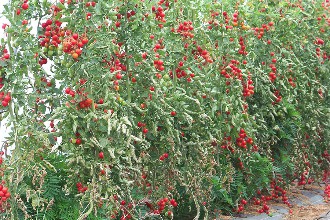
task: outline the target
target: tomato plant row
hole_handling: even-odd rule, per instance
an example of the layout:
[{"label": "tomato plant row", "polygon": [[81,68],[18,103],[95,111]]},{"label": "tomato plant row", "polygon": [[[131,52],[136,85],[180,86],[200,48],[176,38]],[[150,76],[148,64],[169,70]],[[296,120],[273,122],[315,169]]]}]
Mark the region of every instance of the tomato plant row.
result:
[{"label": "tomato plant row", "polygon": [[[2,164],[4,185],[0,193],[2,214],[9,219],[146,219],[150,218],[177,219],[193,216],[206,219],[217,217],[221,213],[227,214],[241,212],[247,204],[260,206],[259,212],[269,213],[268,200],[280,200],[291,207],[286,191],[292,183],[304,185],[317,181],[328,181],[330,160],[330,100],[329,96],[330,74],[330,34],[330,4],[328,0],[304,1],[211,1],[207,0],[111,1],[61,0],[54,3],[50,1],[12,0],[5,8],[3,14],[11,22],[2,26],[7,36],[1,40],[0,85],[1,116],[13,127],[10,136],[3,145],[4,151],[9,147],[14,148]],[[37,24],[37,34],[33,28],[33,24]]]}]

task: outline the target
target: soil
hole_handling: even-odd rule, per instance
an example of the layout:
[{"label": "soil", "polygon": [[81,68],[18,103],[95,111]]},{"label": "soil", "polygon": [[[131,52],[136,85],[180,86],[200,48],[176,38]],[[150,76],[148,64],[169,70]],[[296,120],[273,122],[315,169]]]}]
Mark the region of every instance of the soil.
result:
[{"label": "soil", "polygon": [[[330,205],[329,201],[325,204],[321,204],[315,205],[311,204],[306,206],[299,206],[295,205],[291,208],[292,212],[292,213],[286,216],[285,219],[288,220],[314,220],[319,219],[319,215],[325,214],[329,211],[330,213]],[[304,189],[305,191],[312,190],[324,190],[324,186],[320,186],[315,184],[312,185],[308,185],[304,188],[293,187],[288,194],[289,197],[297,197],[304,201],[310,201],[308,200],[310,199],[301,193]],[[330,220],[330,215],[329,218]]]},{"label": "soil", "polygon": [[[295,186],[291,186],[290,190],[288,190],[287,195],[289,199],[296,198],[304,202],[304,205],[300,206],[296,204],[292,204],[290,208],[279,200],[277,202],[276,200],[268,201],[267,203],[270,207],[270,213],[274,213],[277,211],[271,208],[275,206],[280,207],[288,210],[288,214],[283,217],[283,220],[330,220],[330,201],[324,201],[324,204],[312,204],[309,198],[301,192],[306,191],[321,192],[318,194],[323,196],[322,192],[324,189],[324,185],[310,184],[312,185],[306,185],[304,188]],[[251,216],[251,215],[255,216],[259,216],[258,210],[260,207],[255,205],[247,204],[245,211],[241,213],[238,217]],[[224,220],[231,220],[234,218],[230,216],[220,216],[219,219]],[[325,215],[328,217],[320,218],[321,215]]]},{"label": "soil", "polygon": [[[302,207],[296,206],[292,208],[291,207],[292,212],[293,213],[288,215],[283,219],[288,220],[315,220],[320,219],[327,220],[324,218],[319,218],[320,215],[325,214],[326,214],[328,210],[330,213],[330,204],[326,204],[324,205],[318,205],[300,206]],[[329,218],[330,220],[330,215]]]}]

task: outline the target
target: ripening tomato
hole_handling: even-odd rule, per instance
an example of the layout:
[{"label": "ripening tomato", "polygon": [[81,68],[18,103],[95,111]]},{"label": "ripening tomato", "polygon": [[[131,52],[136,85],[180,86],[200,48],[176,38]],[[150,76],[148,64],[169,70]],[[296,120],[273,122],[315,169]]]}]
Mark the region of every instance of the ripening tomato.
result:
[{"label": "ripening tomato", "polygon": [[28,3],[23,3],[21,7],[22,7],[23,10],[27,10],[29,7]]},{"label": "ripening tomato", "polygon": [[77,138],[75,143],[78,145],[80,145],[82,142],[80,138]]},{"label": "ripening tomato", "polygon": [[98,156],[100,159],[104,159],[104,153],[103,152],[99,152]]}]

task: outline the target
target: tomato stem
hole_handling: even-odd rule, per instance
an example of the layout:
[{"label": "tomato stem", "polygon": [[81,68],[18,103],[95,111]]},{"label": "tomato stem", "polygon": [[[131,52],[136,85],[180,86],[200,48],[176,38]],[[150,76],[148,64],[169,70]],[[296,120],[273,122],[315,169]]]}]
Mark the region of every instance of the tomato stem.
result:
[{"label": "tomato stem", "polygon": [[[128,99],[129,104],[131,101],[131,89],[130,84],[129,69],[129,62],[127,56],[125,61],[126,65],[126,71],[127,77],[126,84]],[[127,44],[125,44],[125,51],[127,51]]]}]

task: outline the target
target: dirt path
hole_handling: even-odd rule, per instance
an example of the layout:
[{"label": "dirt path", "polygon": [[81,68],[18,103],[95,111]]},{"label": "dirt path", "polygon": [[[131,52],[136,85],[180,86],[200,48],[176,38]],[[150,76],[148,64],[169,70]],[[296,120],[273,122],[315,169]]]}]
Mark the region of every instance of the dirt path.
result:
[{"label": "dirt path", "polygon": [[325,186],[323,185],[311,184],[313,185],[306,185],[304,188],[300,187],[292,187],[287,194],[292,205],[291,209],[280,201],[270,201],[266,203],[270,206],[270,216],[264,213],[260,214],[256,211],[261,207],[253,205],[246,206],[248,207],[241,215],[236,217],[222,216],[217,219],[226,220],[330,220],[330,201],[326,202],[324,198],[324,190]]}]

